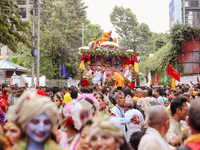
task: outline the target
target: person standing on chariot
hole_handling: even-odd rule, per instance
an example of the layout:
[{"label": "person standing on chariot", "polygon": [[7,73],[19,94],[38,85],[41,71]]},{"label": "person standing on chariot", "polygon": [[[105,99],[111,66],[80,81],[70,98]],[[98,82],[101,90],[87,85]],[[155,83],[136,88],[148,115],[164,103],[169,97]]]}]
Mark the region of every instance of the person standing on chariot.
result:
[{"label": "person standing on chariot", "polygon": [[102,82],[102,86],[103,86],[106,80],[106,73],[104,67],[101,72],[101,77],[100,81]]},{"label": "person standing on chariot", "polygon": [[124,77],[125,77],[130,81],[132,81],[132,73],[131,75],[132,69],[133,69],[131,63],[126,69],[125,67],[124,73]]},{"label": "person standing on chariot", "polygon": [[125,68],[124,73],[124,77],[126,77],[131,83],[129,87],[131,89],[135,87],[135,83],[132,82],[132,72],[133,68],[131,64],[129,66]]},{"label": "person standing on chariot", "polygon": [[101,81],[100,81],[102,77],[101,70],[100,72],[101,67],[97,67],[97,71],[95,72],[94,77],[92,81],[93,84],[98,84],[100,86],[101,85]]}]

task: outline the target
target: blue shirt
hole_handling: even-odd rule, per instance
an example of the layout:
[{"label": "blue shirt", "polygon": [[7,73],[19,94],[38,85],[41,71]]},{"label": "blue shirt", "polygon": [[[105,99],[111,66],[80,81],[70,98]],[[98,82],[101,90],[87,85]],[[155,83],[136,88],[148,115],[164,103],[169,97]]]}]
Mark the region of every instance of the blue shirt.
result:
[{"label": "blue shirt", "polygon": [[160,95],[157,99],[157,100],[159,104],[164,106],[164,98],[161,96]]}]

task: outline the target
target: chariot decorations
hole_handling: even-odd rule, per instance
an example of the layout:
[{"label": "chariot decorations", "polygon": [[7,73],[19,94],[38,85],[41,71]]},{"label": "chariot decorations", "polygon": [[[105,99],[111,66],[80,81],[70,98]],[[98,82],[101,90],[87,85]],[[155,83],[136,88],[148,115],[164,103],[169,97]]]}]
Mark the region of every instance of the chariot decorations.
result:
[{"label": "chariot decorations", "polygon": [[81,62],[80,66],[78,70],[78,76],[81,83],[83,83],[83,86],[90,86],[94,85],[110,87],[113,86],[123,86],[121,87],[127,86],[132,89],[135,85],[135,81],[138,73],[139,73],[137,68],[136,70],[134,65],[137,63],[137,57],[139,53],[129,49],[121,48],[115,43],[117,41],[116,38],[112,38],[110,35],[107,42],[107,40],[100,43],[101,39],[101,38],[93,42],[93,46],[91,48],[91,42],[88,47],[83,47],[79,49],[81,54]]}]

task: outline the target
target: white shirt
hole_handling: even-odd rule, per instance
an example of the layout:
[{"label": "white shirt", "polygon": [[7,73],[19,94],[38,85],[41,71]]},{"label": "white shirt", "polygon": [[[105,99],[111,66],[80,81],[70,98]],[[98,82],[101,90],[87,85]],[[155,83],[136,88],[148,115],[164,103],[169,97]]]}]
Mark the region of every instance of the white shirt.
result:
[{"label": "white shirt", "polygon": [[116,106],[111,109],[111,112],[115,114],[119,120],[121,124],[121,129],[123,132],[126,138],[126,132],[125,125],[131,122],[131,118],[125,118],[125,109],[120,107],[116,104]]},{"label": "white shirt", "polygon": [[131,122],[127,123],[127,129],[128,127],[127,136],[127,140],[129,143],[131,135],[135,132],[140,131],[141,131],[141,128],[145,123],[143,116],[141,112],[135,109],[131,109],[127,111],[126,110],[125,117],[126,118],[133,118],[131,117],[136,116],[139,120],[139,124],[137,123]]},{"label": "white shirt", "polygon": [[182,130],[183,124],[174,120],[172,117],[170,120],[170,125],[168,130],[165,136],[166,141],[168,142],[174,137],[182,134]]},{"label": "white shirt", "polygon": [[162,137],[158,131],[153,128],[149,127],[148,127],[145,134],[141,139],[139,145],[138,150],[170,150],[170,148],[168,144]]},{"label": "white shirt", "polygon": [[125,78],[126,76],[128,80],[131,81],[132,81],[132,77],[131,70],[129,69],[125,71],[124,76]]},{"label": "white shirt", "polygon": [[96,83],[100,84],[101,74],[101,72],[100,71],[96,71],[94,75],[93,81],[92,79],[93,84],[98,84]]}]

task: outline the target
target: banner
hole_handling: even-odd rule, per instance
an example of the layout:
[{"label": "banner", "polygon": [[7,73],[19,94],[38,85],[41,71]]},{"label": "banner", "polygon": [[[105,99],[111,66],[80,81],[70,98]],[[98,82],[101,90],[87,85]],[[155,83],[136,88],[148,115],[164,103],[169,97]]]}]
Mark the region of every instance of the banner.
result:
[{"label": "banner", "polygon": [[167,74],[176,80],[180,82],[180,80],[181,74],[176,71],[168,64],[168,67]]}]

